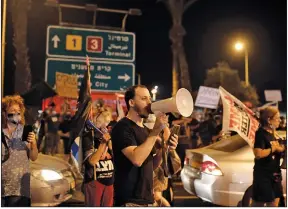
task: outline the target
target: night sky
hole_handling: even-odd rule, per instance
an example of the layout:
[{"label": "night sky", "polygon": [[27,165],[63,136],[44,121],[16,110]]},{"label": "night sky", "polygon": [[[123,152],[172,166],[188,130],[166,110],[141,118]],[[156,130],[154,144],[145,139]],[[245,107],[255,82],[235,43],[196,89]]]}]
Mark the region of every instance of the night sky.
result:
[{"label": "night sky", "polygon": [[[286,13],[287,7],[285,0],[199,0],[184,13],[183,24],[187,32],[184,41],[185,50],[190,72],[191,82],[193,90],[197,90],[204,82],[206,70],[215,66],[217,62],[223,60],[227,61],[233,69],[238,69],[240,77],[244,81],[244,53],[240,53],[233,50],[233,43],[239,38],[247,40],[249,53],[249,67],[250,83],[256,86],[262,103],[264,103],[264,89],[281,89],[284,100],[280,107],[286,107],[287,77],[287,17]],[[171,45],[168,34],[172,23],[170,15],[164,4],[155,0],[81,0],[60,0],[61,3],[95,3],[100,7],[116,8],[121,9],[138,8],[142,10],[142,16],[132,16],[128,17],[126,30],[136,33],[136,73],[141,73],[142,83],[151,88],[155,85],[159,85],[159,98],[171,97],[172,75],[171,70],[172,62]],[[44,0],[33,0],[32,6],[29,12],[28,35],[28,43],[32,74],[32,83],[36,83],[38,79],[44,79],[45,65],[46,29],[48,25],[58,25],[58,13],[55,8],[44,6]],[[5,94],[13,94],[13,79],[14,75],[12,38],[13,30],[10,6],[8,1],[6,48],[5,71]],[[82,23],[92,23],[91,15],[76,11],[66,10],[64,18],[73,22]],[[102,25],[121,26],[121,20],[118,15],[110,15],[106,13],[100,13],[97,20],[98,24]]]}]

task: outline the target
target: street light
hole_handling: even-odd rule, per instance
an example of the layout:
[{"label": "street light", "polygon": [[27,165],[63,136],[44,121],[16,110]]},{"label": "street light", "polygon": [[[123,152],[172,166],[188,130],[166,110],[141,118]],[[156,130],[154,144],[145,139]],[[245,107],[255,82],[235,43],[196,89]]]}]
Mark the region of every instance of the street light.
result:
[{"label": "street light", "polygon": [[152,98],[153,101],[156,101],[156,95],[158,91],[158,86],[155,86],[151,91],[153,97]]},{"label": "street light", "polygon": [[242,43],[239,42],[235,44],[235,48],[237,51],[241,51],[243,48],[244,47]]},{"label": "street light", "polygon": [[241,42],[237,42],[235,45],[235,49],[238,51],[242,51],[244,48],[245,58],[245,85],[248,86],[249,84],[249,76],[248,61],[248,51],[246,46]]}]

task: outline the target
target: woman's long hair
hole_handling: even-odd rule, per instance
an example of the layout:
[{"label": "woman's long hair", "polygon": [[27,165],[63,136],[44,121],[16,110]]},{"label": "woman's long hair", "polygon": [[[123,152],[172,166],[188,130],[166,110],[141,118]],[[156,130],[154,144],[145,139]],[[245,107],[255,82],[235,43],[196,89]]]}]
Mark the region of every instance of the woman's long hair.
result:
[{"label": "woman's long hair", "polygon": [[6,117],[7,109],[13,105],[18,104],[20,108],[21,121],[20,122],[21,125],[25,125],[25,118],[24,114],[25,112],[24,99],[19,95],[13,95],[11,96],[7,96],[2,99],[2,110],[1,114],[2,124],[2,129],[7,127],[7,119]]},{"label": "woman's long hair", "polygon": [[106,108],[101,110],[96,111],[96,113],[93,119],[93,121],[96,126],[100,126],[101,128],[104,124],[108,124],[112,119],[112,114],[109,108]]}]

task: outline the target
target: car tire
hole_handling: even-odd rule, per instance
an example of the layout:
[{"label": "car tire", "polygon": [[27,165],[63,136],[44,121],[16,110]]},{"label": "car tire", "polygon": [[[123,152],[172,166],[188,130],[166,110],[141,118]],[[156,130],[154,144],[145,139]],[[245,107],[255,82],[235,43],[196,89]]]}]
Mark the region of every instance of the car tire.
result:
[{"label": "car tire", "polygon": [[251,206],[253,191],[253,189],[251,185],[245,192],[241,202],[242,202],[241,208],[242,207],[249,207]]}]

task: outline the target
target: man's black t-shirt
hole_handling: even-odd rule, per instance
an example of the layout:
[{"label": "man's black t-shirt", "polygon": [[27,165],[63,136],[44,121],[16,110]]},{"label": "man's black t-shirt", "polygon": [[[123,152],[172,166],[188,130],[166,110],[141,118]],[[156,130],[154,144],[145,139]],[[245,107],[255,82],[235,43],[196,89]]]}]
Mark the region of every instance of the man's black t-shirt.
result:
[{"label": "man's black t-shirt", "polygon": [[[68,120],[64,120],[59,124],[59,128],[57,128],[65,134],[70,131],[71,127],[70,126],[70,121]],[[69,137],[62,136],[61,138],[69,140]]]},{"label": "man's black t-shirt", "polygon": [[130,146],[139,146],[145,141],[149,134],[148,128],[143,128],[139,126],[134,122],[126,117],[123,117],[114,127],[112,131],[112,143],[114,156],[115,176],[114,188],[115,192],[115,206],[120,206],[126,203],[147,204],[153,204],[153,197],[152,193],[153,189],[153,157],[152,152],[143,163],[141,167],[134,166],[131,162],[122,152],[123,149]]},{"label": "man's black t-shirt", "polygon": [[57,132],[59,128],[60,123],[59,120],[59,116],[58,114],[54,114],[54,115],[49,116],[46,121],[47,123],[48,129],[48,133],[52,133],[57,134]]},{"label": "man's black t-shirt", "polygon": [[[255,161],[254,170],[257,172],[261,172],[266,174],[271,175],[275,172],[279,172],[278,171],[280,167],[279,165],[280,163],[280,158],[279,153],[275,152],[274,153],[269,155],[266,157],[259,159],[255,158],[254,163]],[[271,141],[276,141],[275,137],[264,129],[260,127],[256,133],[255,139],[254,148],[266,149],[270,149],[271,147]]]}]

